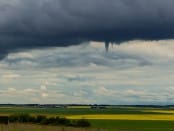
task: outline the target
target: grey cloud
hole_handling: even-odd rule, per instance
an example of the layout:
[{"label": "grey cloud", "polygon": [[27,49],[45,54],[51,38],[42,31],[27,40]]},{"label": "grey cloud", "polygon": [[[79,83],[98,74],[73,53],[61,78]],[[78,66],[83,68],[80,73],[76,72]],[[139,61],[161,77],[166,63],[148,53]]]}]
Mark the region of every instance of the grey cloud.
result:
[{"label": "grey cloud", "polygon": [[[100,50],[97,51],[90,47],[87,47],[90,49],[84,48],[84,51],[80,52],[78,52],[78,48],[76,47],[71,49],[61,52],[61,48],[57,48],[56,52],[51,52],[51,50],[46,50],[41,52],[43,53],[39,54],[38,55],[39,50],[34,53],[32,51],[32,54],[36,56],[32,58],[25,57],[21,58],[19,57],[11,58],[10,55],[3,60],[4,63],[8,65],[9,68],[17,68],[15,69],[22,68],[34,67],[37,68],[43,68],[58,67],[62,68],[66,67],[67,68],[72,67],[70,68],[79,67],[85,67],[96,66],[97,68],[102,67],[110,67],[118,69],[124,69],[131,68],[137,66],[143,66],[152,65],[151,61],[149,61],[153,58],[144,58],[144,54],[140,54],[139,56],[136,56],[136,54],[132,54],[128,52],[123,52],[122,50],[120,51],[116,49],[116,50],[106,53],[104,51]],[[85,81],[89,79],[86,79],[82,78],[79,76],[71,76],[65,78],[69,81]]]},{"label": "grey cloud", "polygon": [[[20,69],[35,68],[40,69],[45,68],[43,69],[52,68],[77,68],[82,69],[80,67],[89,68],[93,71],[95,71],[106,68],[111,68],[117,70],[128,69],[132,68],[139,67],[166,66],[164,67],[169,66],[173,68],[174,57],[173,52],[174,48],[173,44],[174,40],[169,41],[170,40],[161,41],[134,41],[126,42],[120,45],[114,45],[110,50],[110,52],[106,53],[103,46],[98,42],[92,42],[88,45],[83,45],[60,48],[53,48],[42,50],[32,50],[25,52],[11,53],[4,59],[0,63],[0,68],[16,69]],[[77,76],[71,77],[66,77],[67,80],[74,81],[84,81],[87,80],[80,77],[82,76]]]},{"label": "grey cloud", "polygon": [[[25,52],[21,52],[10,54],[0,62],[0,73],[1,71],[0,82],[1,87],[0,90],[1,97],[0,102],[3,103],[24,103],[62,103],[62,98],[64,103],[73,103],[116,104],[172,104],[174,98],[172,93],[174,90],[173,86],[174,84],[174,73],[173,69],[174,63],[174,57],[173,52],[174,48],[173,41],[133,41],[119,45],[115,45],[108,53],[105,53],[104,48],[100,43],[92,42],[84,48],[84,45],[50,49],[42,50],[32,50]],[[146,66],[140,63],[146,63],[146,61],[153,64]],[[78,61],[73,63],[73,61],[66,63],[67,60],[71,60],[71,58]],[[96,59],[101,61],[104,60],[105,64],[96,62]],[[37,67],[39,68],[32,68]]]},{"label": "grey cloud", "polygon": [[134,39],[166,39],[173,38],[174,30],[174,15],[172,14],[174,11],[173,4],[174,6],[174,0],[153,0],[149,1],[141,0],[110,0],[109,2],[106,0],[59,0],[29,0],[9,0],[11,1],[0,0],[0,52],[1,50],[0,58],[3,58],[8,52],[21,50],[22,49],[28,49],[44,47],[57,46],[66,46],[70,45],[79,44],[85,41],[89,41],[93,40],[96,41],[113,42],[117,42],[129,40]]}]

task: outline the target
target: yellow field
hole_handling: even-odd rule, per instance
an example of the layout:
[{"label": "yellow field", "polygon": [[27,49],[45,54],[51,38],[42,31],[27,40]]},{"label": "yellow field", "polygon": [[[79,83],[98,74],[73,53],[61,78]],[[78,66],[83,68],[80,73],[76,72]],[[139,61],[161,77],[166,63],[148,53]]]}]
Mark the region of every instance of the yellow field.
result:
[{"label": "yellow field", "polygon": [[[148,110],[148,112],[157,113],[163,113],[170,114],[174,114],[174,110]],[[144,112],[147,112],[145,109]]]},{"label": "yellow field", "polygon": [[164,114],[134,114],[136,115],[132,114],[122,114],[114,115],[110,115],[106,114],[108,115],[77,115],[67,116],[67,118],[72,119],[103,119],[107,120],[105,119],[110,120],[170,120],[174,121],[174,115]]}]

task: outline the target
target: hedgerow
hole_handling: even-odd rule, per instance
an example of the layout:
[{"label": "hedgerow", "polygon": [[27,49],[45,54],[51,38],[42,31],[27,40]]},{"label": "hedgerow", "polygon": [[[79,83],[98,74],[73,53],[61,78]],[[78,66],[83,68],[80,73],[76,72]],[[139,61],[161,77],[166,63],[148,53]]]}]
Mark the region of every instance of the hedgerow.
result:
[{"label": "hedgerow", "polygon": [[32,123],[46,125],[57,125],[66,126],[81,127],[90,127],[90,122],[84,119],[76,120],[71,120],[64,117],[47,117],[43,115],[33,116],[32,116],[28,114],[14,114],[9,116],[9,122],[12,123]]}]

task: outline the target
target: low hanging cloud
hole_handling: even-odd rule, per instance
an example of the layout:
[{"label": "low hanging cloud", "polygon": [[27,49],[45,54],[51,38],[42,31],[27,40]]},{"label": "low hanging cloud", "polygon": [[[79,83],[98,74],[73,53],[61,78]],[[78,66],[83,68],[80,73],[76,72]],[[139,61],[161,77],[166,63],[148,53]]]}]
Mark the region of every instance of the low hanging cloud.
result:
[{"label": "low hanging cloud", "polygon": [[18,51],[24,49],[29,49],[45,47],[62,46],[66,46],[78,44],[88,41],[99,41],[106,42],[106,50],[109,42],[114,42],[118,43],[122,41],[137,39],[149,39],[147,40],[156,39],[154,40],[163,39],[170,39],[174,38],[174,16],[173,14],[174,10],[173,6],[174,2],[173,0],[130,0],[82,0],[36,0],[0,0],[0,59],[4,58],[9,52]]}]

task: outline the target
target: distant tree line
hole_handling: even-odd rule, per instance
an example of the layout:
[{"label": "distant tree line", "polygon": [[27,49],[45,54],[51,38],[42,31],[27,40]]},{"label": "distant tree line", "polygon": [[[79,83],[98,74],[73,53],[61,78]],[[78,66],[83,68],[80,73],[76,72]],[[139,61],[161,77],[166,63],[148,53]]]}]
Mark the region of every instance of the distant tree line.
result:
[{"label": "distant tree line", "polygon": [[43,115],[33,116],[32,116],[28,114],[14,114],[9,116],[9,122],[12,123],[32,123],[37,124],[48,125],[61,126],[65,126],[80,127],[90,127],[90,122],[84,119],[76,120],[72,120],[62,117],[56,116],[58,117],[47,117]]}]

